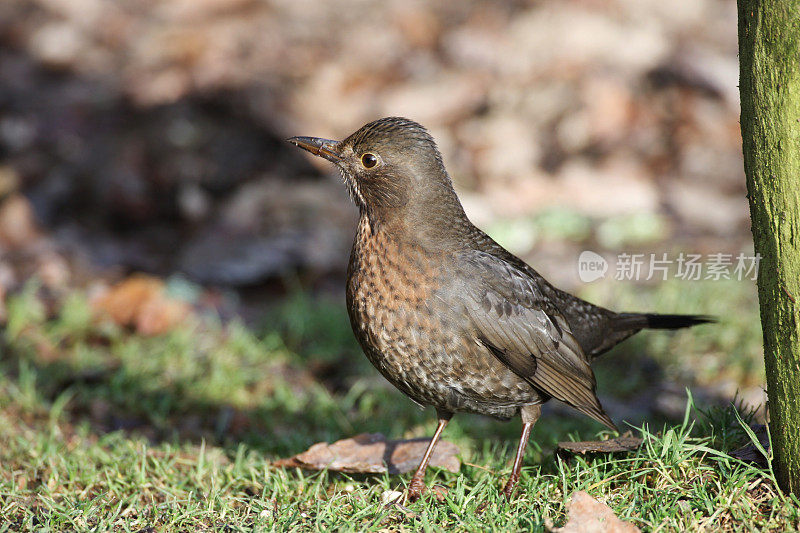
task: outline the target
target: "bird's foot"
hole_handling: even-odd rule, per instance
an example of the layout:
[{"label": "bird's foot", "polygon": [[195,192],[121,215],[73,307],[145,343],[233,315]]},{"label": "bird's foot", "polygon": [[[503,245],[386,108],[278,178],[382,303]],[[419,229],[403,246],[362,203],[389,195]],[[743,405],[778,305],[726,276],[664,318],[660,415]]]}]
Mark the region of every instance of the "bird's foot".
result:
[{"label": "bird's foot", "polygon": [[508,480],[502,492],[507,499],[510,500],[515,490],[516,486],[518,482],[518,476],[512,474]]},{"label": "bird's foot", "polygon": [[406,497],[408,502],[413,502],[417,500],[426,492],[427,488],[421,477],[414,476],[411,481],[407,488]]}]

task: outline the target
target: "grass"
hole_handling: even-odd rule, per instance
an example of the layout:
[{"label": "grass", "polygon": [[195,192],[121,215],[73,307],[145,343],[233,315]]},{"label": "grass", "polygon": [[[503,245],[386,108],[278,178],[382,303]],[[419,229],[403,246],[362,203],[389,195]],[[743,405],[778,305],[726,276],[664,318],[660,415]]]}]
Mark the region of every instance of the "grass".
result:
[{"label": "grass", "polygon": [[[48,311],[34,285],[8,301],[9,317],[0,348],[0,531],[35,530],[123,531],[272,530],[537,530],[566,521],[565,503],[575,490],[584,490],[613,508],[617,515],[651,531],[720,530],[796,530],[800,521],[800,501],[779,494],[770,471],[735,460],[727,453],[749,440],[733,408],[697,408],[689,401],[683,421],[651,422],[633,430],[646,440],[638,453],[566,458],[552,453],[558,440],[595,438],[609,433],[586,418],[547,415],[535,426],[517,496],[509,502],[500,496],[519,429],[518,421],[505,424],[474,416],[456,416],[444,436],[460,446],[463,465],[458,474],[430,469],[427,482],[448,488],[444,502],[428,497],[406,507],[386,506],[381,499],[386,491],[402,489],[409,476],[353,476],[280,469],[270,465],[271,460],[296,453],[319,441],[331,441],[364,432],[381,432],[394,438],[430,435],[435,425],[432,414],[420,410],[381,380],[355,346],[342,305],[297,294],[254,331],[239,324],[220,324],[212,317],[196,317],[166,335],[148,338],[94,319],[82,294],[73,294]],[[622,368],[629,374],[623,396],[647,381],[646,370],[628,364],[644,352],[678,380],[683,375],[678,357],[717,358],[740,368],[730,375],[745,379],[757,372],[757,330],[740,327],[755,317],[755,307],[750,315],[712,328],[670,335],[657,333],[635,339],[602,362],[599,387],[609,390]],[[718,311],[698,304],[724,299],[728,305],[743,305],[750,293],[710,284],[692,292],[701,312]],[[667,307],[677,289],[668,285],[641,292],[643,299],[622,304]]]}]

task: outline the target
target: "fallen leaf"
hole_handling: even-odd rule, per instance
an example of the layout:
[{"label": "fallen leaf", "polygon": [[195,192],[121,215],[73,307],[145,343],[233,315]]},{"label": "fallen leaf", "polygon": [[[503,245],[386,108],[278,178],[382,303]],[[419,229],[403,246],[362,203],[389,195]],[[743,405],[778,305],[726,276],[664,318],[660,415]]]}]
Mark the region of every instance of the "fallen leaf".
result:
[{"label": "fallen leaf", "polygon": [[128,326],[133,325],[141,307],[149,300],[160,297],[164,289],[164,285],[161,280],[146,276],[134,276],[123,281],[111,288],[105,293],[96,298],[92,303],[95,311],[106,315],[119,325]]},{"label": "fallen leaf", "polygon": [[558,528],[549,528],[555,533],[637,533],[641,530],[630,522],[626,522],[618,518],[610,507],[596,500],[585,491],[576,491],[572,496],[568,505],[568,520],[564,527]]},{"label": "fallen leaf", "polygon": [[189,306],[185,302],[169,299],[160,295],[160,297],[148,300],[142,306],[137,314],[135,323],[137,332],[144,335],[159,335],[167,332],[186,319],[189,314],[190,310]]},{"label": "fallen leaf", "polygon": [[560,442],[558,444],[558,451],[565,451],[574,454],[599,453],[616,453],[636,451],[644,440],[640,438],[631,436],[622,436],[616,438],[603,441]]},{"label": "fallen leaf", "polygon": [[[316,470],[326,469],[340,472],[372,474],[384,473],[397,474],[406,473],[416,469],[429,443],[429,438],[387,441],[383,434],[362,434],[329,444],[324,442],[315,444],[306,451],[290,458],[281,459],[273,463],[275,466]],[[430,465],[457,473],[460,469],[460,461],[456,456],[459,452],[458,446],[446,441],[439,441],[430,459]]]},{"label": "fallen leaf", "polygon": [[430,490],[432,494],[433,494],[437,501],[442,502],[445,500],[449,491],[447,487],[440,485],[434,485]]},{"label": "fallen leaf", "polygon": [[[733,457],[742,461],[754,463],[764,468],[768,467],[768,460],[751,441],[748,444],[737,449],[729,454]],[[765,451],[769,452],[770,444],[767,429],[765,425],[755,425],[752,428],[761,445]]]},{"label": "fallen leaf", "polygon": [[170,330],[186,319],[190,312],[190,307],[187,303],[167,297],[165,293],[165,285],[160,279],[141,275],[137,275],[124,280],[93,300],[92,305],[96,314],[107,316],[113,321],[121,326],[134,327],[138,333],[145,335],[156,335],[164,333]]},{"label": "fallen leaf", "polygon": [[403,496],[403,492],[399,491],[389,490],[385,490],[381,495],[381,503],[384,505],[401,501]]}]

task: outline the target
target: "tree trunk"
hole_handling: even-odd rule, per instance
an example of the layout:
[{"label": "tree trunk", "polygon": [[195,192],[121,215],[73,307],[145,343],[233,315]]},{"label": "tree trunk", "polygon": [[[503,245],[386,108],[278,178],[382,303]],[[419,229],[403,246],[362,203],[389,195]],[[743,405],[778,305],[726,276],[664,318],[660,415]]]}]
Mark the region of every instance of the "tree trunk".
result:
[{"label": "tree trunk", "polygon": [[738,0],[741,115],[744,160],[755,250],[761,257],[758,280],[758,290],[763,331],[771,432],[775,467],[779,485],[786,491],[800,494],[800,0]]}]

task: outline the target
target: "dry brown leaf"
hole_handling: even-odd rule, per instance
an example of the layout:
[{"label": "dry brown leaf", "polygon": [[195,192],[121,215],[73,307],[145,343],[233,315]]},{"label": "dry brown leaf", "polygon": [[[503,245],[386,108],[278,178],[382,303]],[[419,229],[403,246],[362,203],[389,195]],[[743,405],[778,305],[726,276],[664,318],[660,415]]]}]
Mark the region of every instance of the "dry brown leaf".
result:
[{"label": "dry brown leaf", "polygon": [[640,529],[630,522],[626,522],[618,518],[610,507],[596,500],[583,490],[573,493],[568,506],[568,520],[563,528],[550,528],[555,533],[639,533]]},{"label": "dry brown leaf", "polygon": [[574,454],[599,453],[618,453],[636,451],[644,440],[640,438],[631,436],[622,436],[616,438],[603,441],[560,442],[558,444],[558,450],[568,452]]},{"label": "dry brown leaf", "polygon": [[447,495],[449,492],[448,488],[441,485],[436,485],[430,488],[431,494],[433,494],[437,501],[442,502],[446,499]]},{"label": "dry brown leaf", "polygon": [[184,302],[169,299],[162,296],[145,301],[136,317],[136,329],[138,333],[145,335],[157,335],[165,333],[184,321],[188,316],[190,312],[189,306]]},{"label": "dry brown leaf", "polygon": [[109,317],[116,323],[122,326],[135,327],[138,333],[145,335],[155,335],[165,333],[176,326],[188,317],[190,310],[190,306],[184,302],[168,298],[165,294],[165,284],[159,279],[142,275],[138,275],[126,279],[96,298],[92,303],[95,313]]},{"label": "dry brown leaf", "polygon": [[123,281],[113,287],[93,301],[93,307],[95,311],[106,315],[119,325],[128,326],[134,325],[135,320],[141,308],[148,300],[160,297],[164,289],[163,282],[159,279],[146,276],[134,276]]},{"label": "dry brown leaf", "polygon": [[[316,470],[326,469],[340,472],[372,474],[385,473],[398,474],[410,472],[418,466],[430,439],[426,438],[387,441],[381,433],[369,434],[365,433],[329,444],[324,442],[315,444],[306,451],[290,458],[281,459],[273,463],[275,466]],[[460,452],[456,444],[446,441],[439,441],[430,460],[430,465],[454,472],[460,471],[460,462],[456,455]]]}]

